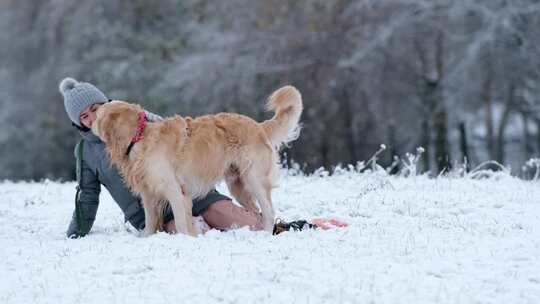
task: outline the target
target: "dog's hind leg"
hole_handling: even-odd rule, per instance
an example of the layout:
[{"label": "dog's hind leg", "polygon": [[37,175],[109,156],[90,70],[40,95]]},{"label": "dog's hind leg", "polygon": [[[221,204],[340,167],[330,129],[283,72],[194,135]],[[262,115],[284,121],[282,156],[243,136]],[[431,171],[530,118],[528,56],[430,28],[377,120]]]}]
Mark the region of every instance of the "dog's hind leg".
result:
[{"label": "dog's hind leg", "polygon": [[259,211],[256,205],[254,196],[250,192],[245,189],[245,184],[241,177],[237,174],[228,174],[225,180],[229,190],[232,195],[246,210],[254,212],[259,212]]},{"label": "dog's hind leg", "polygon": [[261,209],[263,219],[263,223],[264,229],[271,232],[273,229],[275,214],[271,198],[271,193],[272,185],[271,176],[267,174],[261,174],[260,172],[256,172],[257,169],[250,169],[250,171],[247,175],[245,180],[246,182],[246,186],[245,190],[253,195],[257,200]]},{"label": "dog's hind leg", "polygon": [[275,214],[271,198],[271,184],[267,183],[261,184],[255,183],[254,188],[254,194],[258,201],[260,206],[263,219],[263,225],[265,230],[271,232],[273,229]]}]

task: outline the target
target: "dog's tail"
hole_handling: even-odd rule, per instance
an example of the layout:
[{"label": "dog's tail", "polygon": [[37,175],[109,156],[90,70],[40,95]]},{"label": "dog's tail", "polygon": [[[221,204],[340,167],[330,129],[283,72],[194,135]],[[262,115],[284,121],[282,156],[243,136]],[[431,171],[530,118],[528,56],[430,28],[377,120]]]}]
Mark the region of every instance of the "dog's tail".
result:
[{"label": "dog's tail", "polygon": [[299,136],[301,128],[299,121],[303,108],[302,100],[300,92],[294,86],[284,86],[273,93],[269,98],[267,104],[267,110],[271,110],[275,112],[274,116],[270,119],[263,122],[261,124],[265,132],[272,144],[276,149],[279,149],[281,145],[296,140]]}]

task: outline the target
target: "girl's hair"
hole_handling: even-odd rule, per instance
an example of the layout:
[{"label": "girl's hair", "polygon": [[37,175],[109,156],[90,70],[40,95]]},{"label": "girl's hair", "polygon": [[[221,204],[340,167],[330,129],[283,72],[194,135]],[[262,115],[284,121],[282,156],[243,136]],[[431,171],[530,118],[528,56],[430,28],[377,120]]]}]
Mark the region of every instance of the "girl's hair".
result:
[{"label": "girl's hair", "polygon": [[87,126],[79,126],[74,123],[72,123],[72,127],[73,126],[79,130],[83,132],[87,132],[91,130],[92,129],[85,127]]}]

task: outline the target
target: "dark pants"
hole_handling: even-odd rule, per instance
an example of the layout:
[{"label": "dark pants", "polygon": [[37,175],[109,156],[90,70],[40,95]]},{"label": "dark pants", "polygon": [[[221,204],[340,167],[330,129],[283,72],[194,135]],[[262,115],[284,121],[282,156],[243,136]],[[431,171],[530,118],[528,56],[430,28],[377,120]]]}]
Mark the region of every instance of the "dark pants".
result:
[{"label": "dark pants", "polygon": [[[194,199],[193,202],[192,212],[193,216],[198,216],[202,214],[210,205],[216,202],[223,200],[231,200],[231,198],[221,194],[215,189],[208,193],[205,197]],[[174,219],[174,216],[170,204],[168,204],[164,211],[164,224]]]}]

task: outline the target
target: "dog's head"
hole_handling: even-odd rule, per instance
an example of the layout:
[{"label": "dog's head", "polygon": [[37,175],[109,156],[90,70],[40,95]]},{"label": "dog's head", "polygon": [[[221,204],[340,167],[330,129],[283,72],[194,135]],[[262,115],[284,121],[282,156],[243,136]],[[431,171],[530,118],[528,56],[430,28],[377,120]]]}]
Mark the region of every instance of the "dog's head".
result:
[{"label": "dog's head", "polygon": [[142,107],[122,101],[118,101],[114,100],[99,107],[96,113],[96,118],[92,125],[91,131],[97,136],[110,148],[130,145],[129,144],[137,129],[138,119],[138,114],[142,111],[144,111]]}]

